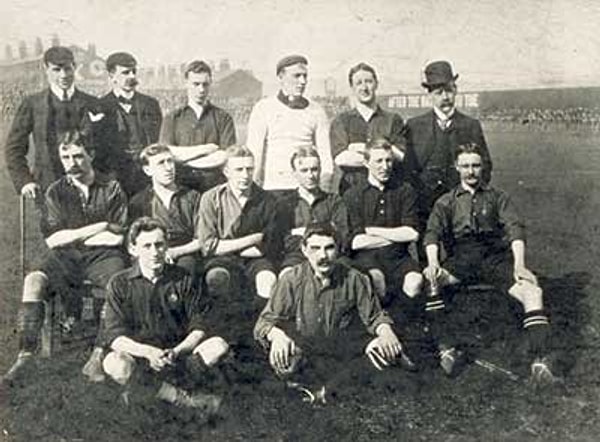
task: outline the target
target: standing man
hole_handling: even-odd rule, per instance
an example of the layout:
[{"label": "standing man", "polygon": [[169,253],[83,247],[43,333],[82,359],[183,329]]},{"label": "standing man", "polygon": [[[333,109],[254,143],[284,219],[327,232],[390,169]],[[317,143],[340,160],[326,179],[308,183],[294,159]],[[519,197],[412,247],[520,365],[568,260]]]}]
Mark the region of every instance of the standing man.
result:
[{"label": "standing man", "polygon": [[343,195],[348,209],[350,229],[350,237],[353,261],[357,267],[370,275],[376,292],[380,299],[387,300],[391,292],[403,292],[408,298],[413,299],[420,293],[423,280],[418,263],[411,258],[408,252],[408,245],[418,239],[417,198],[415,192],[410,184],[391,180],[394,157],[392,148],[388,140],[380,139],[367,144],[365,153],[368,175],[366,182],[353,187]]},{"label": "standing man", "polygon": [[[63,170],[59,156],[58,145],[65,133],[75,130],[84,130],[91,139],[92,133],[92,122],[100,121],[103,117],[98,111],[98,102],[96,98],[82,92],[74,87],[75,73],[75,63],[72,51],[66,47],[54,46],[44,52],[43,61],[49,87],[41,92],[25,97],[14,118],[6,142],[5,153],[7,166],[16,191],[29,198],[42,195],[47,187],[62,176]],[[29,138],[32,134],[35,155],[32,168],[28,165],[27,156],[29,149]]]},{"label": "standing man", "polygon": [[[446,289],[459,284],[490,283],[516,300],[523,308],[523,326],[529,347],[532,381],[540,383],[551,383],[556,381],[548,355],[549,321],[543,306],[543,293],[534,274],[527,268],[525,260],[525,239],[524,228],[508,195],[502,191],[489,186],[484,179],[485,169],[481,147],[473,143],[457,146],[456,169],[460,177],[460,183],[436,201],[428,222],[425,241],[428,265],[424,273],[433,288],[431,297],[427,301],[426,311],[431,324],[430,328],[439,346],[441,367],[449,375],[454,375],[465,359],[457,337],[451,335],[447,326],[458,319],[446,312]],[[439,250],[443,243],[447,256],[442,268]]]},{"label": "standing man", "polygon": [[296,183],[289,168],[290,160],[295,148],[302,146],[315,146],[320,155],[322,168],[321,187],[329,191],[333,172],[329,139],[329,124],[323,108],[318,104],[304,97],[308,76],[307,59],[300,55],[290,55],[277,62],[276,71],[280,86],[277,96],[262,99],[253,108],[248,125],[247,146],[253,153],[256,160],[255,181],[266,190],[281,190],[288,191],[295,188]]},{"label": "standing man", "polygon": [[[34,265],[34,269],[25,277],[17,327],[19,334],[19,354],[17,360],[3,379],[12,381],[32,362],[43,320],[43,301],[55,293],[61,293],[67,305],[72,305],[80,294],[85,279],[91,281],[95,287],[103,289],[112,275],[126,267],[126,257],[122,250],[123,233],[127,220],[127,209],[126,198],[118,182],[95,171],[92,166],[93,151],[87,147],[79,132],[67,132],[58,146],[59,157],[64,169],[65,175],[49,187],[46,193],[47,218],[42,224],[46,243],[50,250]],[[92,356],[84,368],[84,374],[94,381],[100,381],[104,378],[101,367],[103,332],[101,324]]]},{"label": "standing man", "polygon": [[167,146],[159,144],[153,144],[143,149],[140,155],[140,160],[144,171],[151,179],[152,185],[134,196],[130,202],[129,208],[130,218],[134,220],[143,216],[155,218],[162,222],[166,226],[168,248],[166,252],[166,258],[169,263],[184,267],[195,278],[199,263],[201,246],[199,238],[199,230],[200,192],[176,185],[176,171],[174,157]]},{"label": "standing man", "polygon": [[222,172],[222,167],[226,159],[223,150],[236,143],[236,136],[233,118],[225,111],[209,102],[210,87],[212,83],[212,72],[210,66],[203,61],[194,60],[187,65],[184,75],[187,94],[187,105],[172,112],[166,116],[161,129],[161,143],[168,145],[178,163],[178,181],[183,185],[196,190],[202,193],[218,184],[225,183],[225,178]]},{"label": "standing man", "polygon": [[416,160],[411,179],[419,191],[420,202],[419,209],[420,231],[423,231],[432,207],[437,198],[451,189],[460,182],[454,164],[455,153],[458,145],[472,142],[480,146],[483,164],[483,179],[486,183],[491,180],[492,164],[480,122],[459,112],[455,106],[457,90],[456,81],[459,75],[454,73],[449,61],[433,61],[425,67],[422,85],[429,93],[433,107],[431,111],[407,121],[407,148],[414,152]]},{"label": "standing man", "polygon": [[169,265],[166,261],[167,246],[166,229],[158,220],[144,217],[135,221],[130,228],[128,237],[129,251],[136,261],[132,267],[116,274],[109,282],[106,310],[106,336],[112,350],[102,362],[106,373],[119,384],[126,387],[123,397],[128,403],[130,391],[140,392],[149,387],[156,398],[178,406],[199,409],[209,415],[218,411],[221,400],[219,396],[181,389],[182,384],[196,384],[202,381],[211,369],[228,353],[228,344],[218,336],[208,338],[206,297],[189,274],[182,268]]},{"label": "standing man", "polygon": [[[407,151],[405,145],[405,126],[402,117],[396,113],[388,112],[382,109],[377,102],[376,93],[378,86],[378,79],[375,69],[369,65],[361,62],[350,69],[348,76],[349,84],[353,92],[352,109],[339,114],[333,121],[331,125],[330,135],[332,154],[335,164],[341,168],[342,175],[338,192],[343,195],[350,186],[365,183],[368,175],[364,157],[366,143],[370,142],[376,139],[385,138],[391,143],[394,154],[394,168],[391,179],[397,179],[401,176],[406,177],[414,163],[412,151]],[[404,171],[399,170],[404,163]]]},{"label": "standing man", "polygon": [[143,189],[149,182],[138,161],[139,155],[143,148],[158,141],[162,117],[160,106],[155,98],[137,92],[137,61],[131,54],[124,52],[110,54],[106,61],[106,66],[112,87],[112,91],[100,99],[103,112],[106,116],[102,129],[101,141],[107,148],[107,155],[100,159],[99,164],[106,171],[114,172],[127,195],[131,196]]}]

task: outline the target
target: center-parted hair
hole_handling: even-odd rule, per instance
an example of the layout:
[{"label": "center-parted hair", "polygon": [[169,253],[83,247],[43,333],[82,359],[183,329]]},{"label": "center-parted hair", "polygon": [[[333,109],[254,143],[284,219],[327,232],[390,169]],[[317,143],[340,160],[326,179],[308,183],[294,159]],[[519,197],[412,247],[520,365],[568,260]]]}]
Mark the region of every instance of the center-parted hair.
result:
[{"label": "center-parted hair", "polygon": [[457,157],[462,154],[476,154],[482,157],[481,148],[477,143],[471,142],[469,143],[461,144],[456,147],[455,156],[455,160],[459,158]]},{"label": "center-parted hair", "polygon": [[388,151],[392,151],[392,144],[388,139],[384,137],[380,137],[370,141],[366,144],[365,151],[364,155],[366,160],[370,160],[370,152],[376,149],[380,149]]},{"label": "center-parted hair", "polygon": [[254,158],[254,156],[252,152],[245,146],[234,145],[230,145],[225,151],[227,158],[242,157],[249,157]]},{"label": "center-parted hair", "polygon": [[135,245],[137,239],[141,232],[150,232],[158,229],[162,230],[164,234],[166,240],[167,234],[167,228],[163,222],[155,218],[145,216],[137,219],[132,223],[129,229],[127,237],[127,245]]},{"label": "center-parted hair", "polygon": [[354,85],[353,84],[353,79],[352,81],[353,76],[356,72],[363,71],[371,72],[376,82],[378,81],[377,75],[375,69],[371,66],[363,62],[361,62],[354,66],[349,70],[348,77],[348,81],[350,86]]},{"label": "center-parted hair", "polygon": [[311,157],[319,159],[319,166],[320,164],[320,157],[318,151],[312,146],[301,146],[296,148],[295,148],[293,153],[290,159],[290,164],[293,170],[296,170],[295,163],[296,159],[303,158],[307,158]]},{"label": "center-parted hair", "polygon": [[197,73],[195,74],[206,73],[212,77],[212,70],[210,66],[206,62],[199,60],[194,60],[187,64],[184,71],[184,78],[188,79],[189,73]]},{"label": "center-parted hair", "polygon": [[335,243],[339,246],[340,240],[339,233],[333,224],[328,222],[320,222],[316,223],[311,223],[306,226],[304,234],[302,238],[302,243],[306,246],[309,238],[314,235],[332,237]]},{"label": "center-parted hair", "polygon": [[168,153],[172,153],[171,152],[168,146],[161,144],[151,144],[143,149],[139,155],[139,159],[142,165],[146,166],[149,165],[149,158],[156,155],[168,152]]}]

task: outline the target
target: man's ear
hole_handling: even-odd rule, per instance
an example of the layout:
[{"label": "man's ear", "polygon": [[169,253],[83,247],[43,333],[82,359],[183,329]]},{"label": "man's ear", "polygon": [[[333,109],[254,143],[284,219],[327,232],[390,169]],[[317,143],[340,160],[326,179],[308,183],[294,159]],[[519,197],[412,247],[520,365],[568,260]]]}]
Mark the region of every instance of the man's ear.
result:
[{"label": "man's ear", "polygon": [[148,165],[143,165],[142,168],[145,174],[149,177],[153,176],[151,174],[151,173],[150,169]]},{"label": "man's ear", "polygon": [[302,241],[301,246],[301,251],[304,256],[308,258],[307,249],[306,245],[305,245],[304,241]]},{"label": "man's ear", "polygon": [[128,244],[127,248],[129,253],[132,257],[137,258],[137,252],[135,249],[135,244],[129,243]]}]

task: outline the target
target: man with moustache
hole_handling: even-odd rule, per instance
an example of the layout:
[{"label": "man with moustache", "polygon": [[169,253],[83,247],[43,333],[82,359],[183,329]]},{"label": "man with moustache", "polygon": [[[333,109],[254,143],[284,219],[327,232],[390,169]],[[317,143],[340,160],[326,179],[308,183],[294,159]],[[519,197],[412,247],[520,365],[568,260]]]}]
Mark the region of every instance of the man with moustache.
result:
[{"label": "man with moustache", "polygon": [[[491,180],[492,164],[481,125],[479,121],[463,114],[456,109],[455,102],[457,91],[456,80],[459,74],[454,74],[451,64],[447,61],[433,61],[424,67],[422,86],[427,90],[432,101],[433,109],[426,113],[408,120],[406,135],[408,150],[415,153],[415,167],[410,170],[412,181],[419,193],[419,209],[420,231],[423,231],[433,204],[440,196],[451,189],[459,183],[459,178],[454,165],[455,152],[458,145],[472,142],[480,146],[483,163],[483,179],[486,183]],[[424,252],[419,248],[420,256]]]},{"label": "man with moustache", "polygon": [[160,139],[162,144],[166,144],[170,149],[178,163],[178,183],[201,192],[207,190],[226,181],[222,173],[222,167],[226,159],[224,149],[236,143],[236,136],[234,123],[232,117],[224,110],[212,104],[209,100],[210,87],[212,83],[212,72],[210,66],[203,61],[196,60],[189,63],[185,70],[184,75],[187,94],[187,105],[172,112],[165,117],[161,130]]},{"label": "man with moustache", "polygon": [[[45,51],[43,58],[46,77],[49,87],[41,92],[25,97],[14,118],[6,141],[5,150],[6,164],[16,191],[27,198],[41,197],[48,186],[62,176],[63,172],[58,150],[59,140],[68,132],[75,130],[84,130],[90,138],[95,124],[101,122],[103,116],[99,113],[97,99],[77,89],[74,84],[75,76],[75,60],[71,50],[61,46],[54,46]],[[30,134],[35,145],[33,166],[29,166],[27,158]]]},{"label": "man with moustache", "polygon": [[320,105],[304,97],[308,76],[307,59],[300,55],[290,55],[277,62],[276,72],[280,85],[280,89],[276,96],[262,99],[253,108],[248,125],[247,147],[252,151],[256,160],[255,181],[266,190],[274,190],[281,195],[289,193],[297,184],[289,168],[290,158],[295,148],[302,146],[315,146],[319,154],[322,169],[321,188],[329,191],[333,172],[333,166],[329,141],[329,125],[326,114]]},{"label": "man with moustache", "polygon": [[[96,287],[104,289],[110,277],[118,271],[126,267],[127,258],[121,248],[123,233],[127,220],[127,210],[126,197],[118,182],[94,170],[92,166],[93,152],[80,132],[72,131],[63,135],[58,147],[59,157],[66,175],[50,185],[46,192],[47,217],[42,224],[46,243],[50,250],[41,256],[24,279],[22,300],[17,325],[19,336],[19,356],[4,378],[3,381],[14,381],[32,362],[43,320],[43,301],[57,292],[64,296],[65,306],[72,305],[83,287],[84,280],[90,281]],[[101,322],[93,354],[82,370],[91,381],[103,381],[101,366],[102,348],[104,342]]]},{"label": "man with moustache", "polygon": [[124,52],[110,54],[106,61],[106,67],[113,90],[100,99],[102,111],[105,115],[100,142],[106,147],[106,155],[98,159],[98,163],[102,170],[113,172],[129,197],[145,188],[149,182],[148,178],[144,173],[138,160],[141,150],[145,147],[158,141],[162,117],[160,106],[156,99],[147,95],[137,92],[137,61],[131,54]]},{"label": "man with moustache", "polygon": [[[550,331],[549,320],[543,305],[543,294],[536,277],[527,267],[525,261],[525,236],[524,227],[507,193],[488,185],[484,178],[485,169],[481,147],[473,142],[457,146],[455,166],[460,178],[460,183],[436,201],[428,221],[424,242],[426,246],[427,266],[423,272],[433,289],[432,296],[428,298],[426,308],[432,334],[438,345],[441,367],[448,376],[456,375],[466,359],[458,335],[453,335],[450,326],[457,322],[459,317],[446,308],[449,302],[461,302],[460,293],[452,298],[448,296],[452,287],[469,284],[484,283],[492,284],[518,302],[522,308],[521,315],[531,361],[531,378],[535,384],[550,384],[558,381],[552,371],[548,342]],[[442,244],[448,255],[442,264],[439,251]]]},{"label": "man with moustache", "polygon": [[352,109],[341,113],[332,122],[330,132],[332,154],[335,164],[340,167],[342,174],[339,187],[339,193],[344,194],[352,185],[365,184],[368,174],[365,164],[364,153],[366,143],[379,138],[385,138],[391,143],[394,154],[394,160],[393,179],[399,179],[409,173],[414,161],[412,151],[406,151],[404,134],[406,129],[401,115],[383,110],[377,102],[376,93],[378,86],[378,79],[375,69],[366,63],[361,62],[351,68],[348,75],[349,84],[353,92]]}]

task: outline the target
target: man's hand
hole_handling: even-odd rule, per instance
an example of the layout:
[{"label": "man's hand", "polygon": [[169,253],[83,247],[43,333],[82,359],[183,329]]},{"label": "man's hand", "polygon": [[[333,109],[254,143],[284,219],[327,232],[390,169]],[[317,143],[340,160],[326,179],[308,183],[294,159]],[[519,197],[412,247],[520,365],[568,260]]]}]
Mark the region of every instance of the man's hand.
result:
[{"label": "man's hand", "polygon": [[146,353],[145,357],[148,361],[150,365],[153,370],[159,372],[163,370],[167,365],[172,365],[173,363],[171,359],[172,357],[170,349],[165,350],[154,347],[149,347]]},{"label": "man's hand", "polygon": [[373,364],[378,370],[382,370],[401,354],[402,350],[402,346],[398,338],[389,324],[382,324],[376,329],[377,337],[370,342],[366,347],[365,352]]},{"label": "man's hand", "polygon": [[32,182],[25,184],[21,189],[21,195],[28,199],[35,199],[39,197],[41,192],[41,190],[38,184],[34,182]]},{"label": "man's hand", "polygon": [[515,266],[514,271],[514,276],[516,283],[524,281],[529,282],[535,285],[539,285],[538,284],[537,278],[530,270],[523,266]]},{"label": "man's hand", "polygon": [[290,358],[295,352],[296,347],[294,341],[281,330],[277,329],[272,329],[269,333],[271,344],[269,358],[270,364],[274,367],[277,372],[285,372],[290,366]]},{"label": "man's hand", "polygon": [[172,249],[168,249],[165,256],[165,260],[168,264],[175,265],[176,262],[179,257],[179,255],[176,251]]},{"label": "man's hand", "polygon": [[430,264],[423,270],[423,274],[432,287],[437,287],[438,283],[438,279],[442,276],[442,269],[439,264],[435,263],[436,264]]}]

